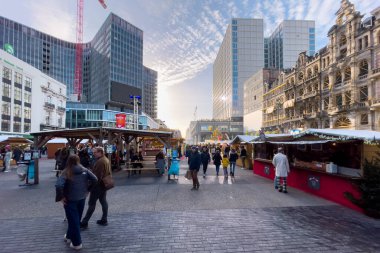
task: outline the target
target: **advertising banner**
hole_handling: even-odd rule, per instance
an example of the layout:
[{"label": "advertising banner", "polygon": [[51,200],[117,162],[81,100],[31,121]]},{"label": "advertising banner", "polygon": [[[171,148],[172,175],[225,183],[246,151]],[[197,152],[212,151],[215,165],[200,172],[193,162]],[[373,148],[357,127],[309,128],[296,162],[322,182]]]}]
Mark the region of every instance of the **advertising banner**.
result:
[{"label": "advertising banner", "polygon": [[119,128],[125,128],[126,124],[126,115],[124,114],[118,113],[120,114],[116,114],[116,127]]}]

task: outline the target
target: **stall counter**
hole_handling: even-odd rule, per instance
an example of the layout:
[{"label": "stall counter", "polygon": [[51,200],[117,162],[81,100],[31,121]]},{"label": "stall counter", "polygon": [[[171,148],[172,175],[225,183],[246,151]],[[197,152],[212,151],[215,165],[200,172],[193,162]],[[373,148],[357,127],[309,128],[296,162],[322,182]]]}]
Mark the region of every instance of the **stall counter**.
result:
[{"label": "stall counter", "polygon": [[[299,167],[290,166],[290,173],[287,179],[287,185],[296,188],[329,200],[363,213],[363,210],[350,202],[344,195],[344,192],[351,192],[356,197],[360,196],[358,192],[352,185],[350,181],[351,177],[345,176],[344,175],[327,173],[323,171],[312,170]],[[271,160],[255,158],[253,165],[253,173],[274,181],[275,171]]]}]

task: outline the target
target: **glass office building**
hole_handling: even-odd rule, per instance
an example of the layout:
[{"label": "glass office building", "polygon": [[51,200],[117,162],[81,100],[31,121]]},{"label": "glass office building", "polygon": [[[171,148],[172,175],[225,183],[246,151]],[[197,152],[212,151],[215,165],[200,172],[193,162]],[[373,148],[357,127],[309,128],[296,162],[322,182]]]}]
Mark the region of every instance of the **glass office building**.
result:
[{"label": "glass office building", "polygon": [[213,119],[228,119],[243,116],[243,102],[244,82],[252,75],[260,69],[264,67],[264,46],[263,19],[244,19],[236,18],[231,21],[229,25],[213,66]]},{"label": "glass office building", "polygon": [[213,119],[229,119],[239,117],[243,117],[244,91],[244,83],[253,75],[264,68],[273,68],[280,69],[292,67],[297,60],[300,52],[306,51],[310,55],[314,55],[315,51],[315,21],[293,20],[286,20],[282,22],[268,38],[264,38],[264,23],[262,19],[246,19],[234,18],[228,26],[227,30],[213,66]]},{"label": "glass office building", "polygon": [[[66,127],[72,129],[76,128],[97,127],[116,127],[116,114],[123,113],[119,111],[107,110],[104,105],[87,103],[68,102],[66,110]],[[158,129],[160,125],[156,122],[148,115],[142,112],[139,116],[139,130]],[[134,118],[132,113],[125,113],[126,117],[126,129],[134,129]]]},{"label": "glass office building", "polygon": [[[143,31],[114,14],[111,13],[96,34],[92,41],[83,44],[82,78],[83,82],[83,92],[82,97],[84,102],[99,103],[105,104],[106,108],[111,110],[130,111],[134,109],[130,104],[129,95],[143,95]],[[0,46],[11,45],[14,56],[28,63],[49,76],[67,85],[67,95],[70,99],[74,93],[75,49],[76,44],[59,39],[0,16]]]},{"label": "glass office building", "polygon": [[144,66],[143,75],[143,93],[142,100],[144,107],[144,112],[151,116],[153,118],[157,118],[157,72],[149,68],[145,67]]},{"label": "glass office building", "polygon": [[293,67],[298,58],[299,54],[300,53],[305,51],[307,55],[312,56],[315,54],[315,21],[301,20],[284,20],[275,30],[270,36],[271,37],[265,39],[265,46],[266,50],[265,59],[265,67],[268,68],[284,69]]}]

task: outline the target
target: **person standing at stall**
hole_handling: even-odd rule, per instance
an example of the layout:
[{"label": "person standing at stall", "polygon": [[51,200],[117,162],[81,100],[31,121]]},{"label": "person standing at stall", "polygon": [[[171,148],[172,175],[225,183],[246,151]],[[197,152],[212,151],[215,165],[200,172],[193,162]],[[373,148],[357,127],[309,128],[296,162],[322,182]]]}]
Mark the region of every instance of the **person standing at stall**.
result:
[{"label": "person standing at stall", "polygon": [[63,203],[68,223],[68,228],[64,238],[66,242],[70,243],[70,247],[76,250],[80,250],[82,247],[82,242],[80,232],[80,222],[85,204],[85,200],[88,193],[88,189],[89,185],[94,185],[97,181],[97,177],[92,172],[85,168],[80,163],[80,158],[76,155],[70,155],[67,160],[67,164],[61,175],[57,180],[56,185],[56,202],[60,201]]},{"label": "person standing at stall", "polygon": [[102,207],[102,217],[99,221],[98,219],[96,224],[105,226],[108,225],[107,217],[108,215],[108,205],[106,197],[107,190],[104,185],[103,180],[106,176],[112,175],[110,162],[104,154],[104,149],[101,147],[97,147],[93,149],[94,155],[97,160],[94,165],[92,171],[97,177],[99,181],[93,188],[90,193],[88,204],[88,209],[85,216],[82,221],[80,225],[81,229],[86,229],[88,226],[88,222],[92,215],[95,210],[97,200],[99,200]]},{"label": "person standing at stall", "polygon": [[242,167],[245,168],[245,162],[247,155],[247,151],[243,145],[241,148],[240,156],[242,163]]},{"label": "person standing at stall", "polygon": [[197,147],[192,147],[192,153],[190,157],[189,166],[189,170],[191,171],[193,183],[193,188],[190,190],[198,190],[200,186],[199,181],[197,175],[199,171],[201,163],[201,155],[200,155]]},{"label": "person standing at stall", "polygon": [[[287,177],[290,172],[289,165],[289,163],[287,157],[284,153],[282,147],[279,147],[277,153],[273,158],[272,164],[275,166],[275,189],[278,189],[280,193],[281,192],[287,193]],[[282,185],[280,185],[280,180],[282,180]]]}]

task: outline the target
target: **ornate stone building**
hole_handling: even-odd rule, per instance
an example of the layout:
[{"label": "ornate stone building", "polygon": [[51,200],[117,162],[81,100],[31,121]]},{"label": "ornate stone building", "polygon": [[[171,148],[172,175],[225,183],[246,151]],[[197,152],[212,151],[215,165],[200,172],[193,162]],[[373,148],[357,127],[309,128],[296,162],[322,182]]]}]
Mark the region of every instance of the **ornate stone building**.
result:
[{"label": "ornate stone building", "polygon": [[283,72],[275,84],[268,88],[264,94],[263,127],[268,130],[278,129],[285,132],[297,128],[340,128],[373,130],[380,131],[380,7],[371,12],[371,16],[363,20],[363,15],[356,11],[352,3],[346,0],[342,0],[340,9],[336,12],[336,23],[328,32],[329,44],[323,48],[313,57],[309,57],[304,53],[300,54],[295,68]]}]

